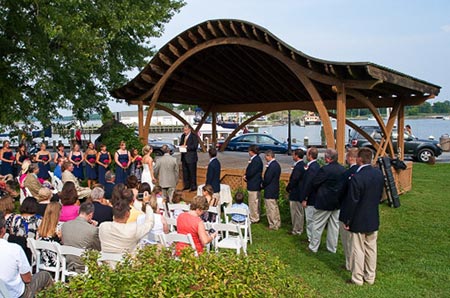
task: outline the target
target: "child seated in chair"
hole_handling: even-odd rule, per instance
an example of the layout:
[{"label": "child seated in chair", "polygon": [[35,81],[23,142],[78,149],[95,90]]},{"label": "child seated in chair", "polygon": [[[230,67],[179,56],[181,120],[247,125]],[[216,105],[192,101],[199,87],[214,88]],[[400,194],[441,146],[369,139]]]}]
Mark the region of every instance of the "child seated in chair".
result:
[{"label": "child seated in chair", "polygon": [[[175,204],[187,204],[184,202],[183,191],[179,190],[176,190],[173,195],[172,199],[172,203]],[[175,209],[177,210],[173,210],[173,216],[176,220],[180,214],[184,212],[184,211],[180,209]]]},{"label": "child seated in chair", "polygon": [[[237,192],[235,195],[234,199],[235,203],[233,204],[232,204],[231,208],[240,208],[244,209],[249,210],[248,204],[244,203],[244,194],[241,192]],[[239,224],[244,223],[247,217],[241,214],[232,214],[231,219],[232,223]]]}]

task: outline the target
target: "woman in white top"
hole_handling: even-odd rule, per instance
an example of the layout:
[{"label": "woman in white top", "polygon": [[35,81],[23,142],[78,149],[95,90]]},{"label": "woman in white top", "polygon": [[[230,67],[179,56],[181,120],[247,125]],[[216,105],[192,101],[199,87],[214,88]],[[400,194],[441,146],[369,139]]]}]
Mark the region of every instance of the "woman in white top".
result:
[{"label": "woman in white top", "polygon": [[150,207],[152,208],[154,217],[154,223],[153,227],[146,237],[144,242],[150,244],[156,244],[160,242],[159,239],[159,235],[169,233],[169,228],[166,220],[164,216],[162,216],[158,207],[156,196],[152,194],[149,200],[149,204],[145,204],[143,205],[143,209]]}]

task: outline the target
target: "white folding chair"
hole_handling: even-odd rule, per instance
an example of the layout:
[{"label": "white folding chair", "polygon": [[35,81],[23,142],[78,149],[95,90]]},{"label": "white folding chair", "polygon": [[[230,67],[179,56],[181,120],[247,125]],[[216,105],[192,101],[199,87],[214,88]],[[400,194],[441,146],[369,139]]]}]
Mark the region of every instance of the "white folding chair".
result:
[{"label": "white folding chair", "polygon": [[166,217],[165,215],[165,218],[169,227],[170,232],[176,232],[177,220],[175,218],[171,217]]},{"label": "white folding chair", "polygon": [[216,253],[221,249],[235,249],[237,254],[241,254],[240,253],[241,248],[246,255],[246,247],[243,240],[241,232],[241,228],[236,224],[228,224],[216,223],[212,225],[214,230],[219,234],[214,240],[214,245]]},{"label": "white folding chair", "polygon": [[[64,245],[60,245],[56,247],[58,248],[61,256],[62,269],[61,272],[61,281],[65,283],[67,275],[68,276],[74,276],[80,274],[77,272],[68,270],[67,265],[67,258],[65,258],[69,255],[80,257],[84,254],[85,250],[81,248],[77,248],[72,246]],[[87,268],[85,265],[85,270],[83,271],[87,272]]]},{"label": "white folding chair", "polygon": [[[35,273],[39,271],[39,270],[37,267],[37,262],[38,252],[36,248],[35,242],[36,240],[32,238],[27,238],[27,246],[30,250],[32,254],[31,257],[31,267],[33,271],[32,273]],[[34,267],[34,271],[33,269]]]},{"label": "white folding chair", "polygon": [[24,187],[25,195],[25,197],[32,196],[33,196],[31,192],[28,187]]},{"label": "white folding chair", "polygon": [[176,204],[168,203],[168,209],[169,217],[175,218],[176,220],[176,216],[174,216],[174,214],[175,210],[176,210],[184,212],[188,212],[190,208],[190,205],[188,204]]},{"label": "white folding chair", "polygon": [[251,222],[249,216],[249,209],[239,208],[228,207],[224,209],[224,215],[226,224],[227,223],[231,223],[232,221],[232,215],[234,214],[238,214],[244,216],[245,216],[245,220],[242,222],[236,222],[244,231],[243,238],[244,236],[245,243],[246,245],[249,240],[252,245],[252,241]]},{"label": "white folding chair", "polygon": [[220,206],[209,206],[208,211],[210,213],[212,213],[216,215],[214,223],[219,223],[221,222],[220,213]]},{"label": "white folding chair", "polygon": [[192,237],[191,234],[190,234],[168,233],[170,234],[163,234],[159,235],[161,243],[167,248],[169,248],[175,243],[184,243],[190,245],[194,251],[195,255],[197,256],[198,254]]},{"label": "white folding chair", "polygon": [[[30,241],[34,247],[36,252],[36,271],[44,270],[46,271],[53,272],[55,275],[54,281],[59,281],[59,276],[62,270],[61,263],[61,256],[59,250],[56,246],[60,245],[59,243],[46,241],[42,240],[35,240],[28,237],[27,241]],[[46,266],[45,264],[41,264],[41,255],[43,250],[47,250],[53,252],[57,255],[57,260],[55,266]]]}]

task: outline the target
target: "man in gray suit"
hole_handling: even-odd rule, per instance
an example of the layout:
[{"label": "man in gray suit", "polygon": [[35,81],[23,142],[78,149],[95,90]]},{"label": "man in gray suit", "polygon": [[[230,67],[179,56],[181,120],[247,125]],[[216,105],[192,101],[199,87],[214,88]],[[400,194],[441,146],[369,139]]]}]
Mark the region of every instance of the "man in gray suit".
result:
[{"label": "man in gray suit", "polygon": [[[73,220],[67,222],[62,225],[62,240],[63,244],[79,248],[88,249],[92,249],[100,251],[101,247],[99,237],[99,233],[96,222],[92,220],[95,208],[92,202],[85,202],[80,205],[79,216]],[[84,270],[84,265],[81,259],[75,256],[67,256],[69,270],[73,270],[80,271]]]},{"label": "man in gray suit", "polygon": [[81,199],[88,197],[91,193],[91,189],[87,187],[84,187],[80,186],[78,179],[74,176],[73,172],[74,166],[71,162],[68,161],[63,164],[62,182],[65,183],[69,181],[73,182],[75,185],[78,194],[78,198]]},{"label": "man in gray suit", "polygon": [[154,171],[155,178],[158,179],[159,184],[163,191],[163,196],[170,199],[170,203],[172,200],[172,196],[178,182],[179,169],[176,158],[170,155],[170,148],[166,145],[162,145],[161,150],[165,153],[162,157],[156,160]]}]

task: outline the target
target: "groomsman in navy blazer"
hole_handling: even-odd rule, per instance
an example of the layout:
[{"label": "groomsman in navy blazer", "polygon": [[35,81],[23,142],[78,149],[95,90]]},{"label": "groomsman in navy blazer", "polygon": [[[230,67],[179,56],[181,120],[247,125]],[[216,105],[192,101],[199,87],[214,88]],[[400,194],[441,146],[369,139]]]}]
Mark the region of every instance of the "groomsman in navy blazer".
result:
[{"label": "groomsman in navy blazer", "polygon": [[268,164],[267,165],[262,184],[262,188],[264,189],[264,199],[266,210],[266,212],[270,230],[278,230],[281,225],[281,220],[277,201],[279,197],[279,185],[281,172],[281,168],[279,164],[275,159],[275,153],[271,150],[267,150],[265,153],[265,158]]},{"label": "groomsman in navy blazer", "polygon": [[260,218],[259,205],[260,195],[262,180],[263,164],[261,159],[259,156],[259,148],[255,145],[251,145],[248,150],[250,158],[249,163],[246,169],[245,175],[242,177],[247,184],[248,196],[248,202],[250,213],[250,219],[251,223],[255,223],[259,222]]},{"label": "groomsman in navy blazer", "polygon": [[293,153],[294,166],[287,185],[285,190],[289,193],[290,213],[291,213],[292,229],[288,234],[295,235],[299,235],[303,232],[304,224],[304,210],[301,204],[301,188],[304,187],[303,183],[304,175],[306,171],[305,166],[303,159],[305,152],[301,149],[296,149]]},{"label": "groomsman in navy blazer", "polygon": [[345,216],[341,220],[346,224],[344,228],[350,232],[350,264],[352,275],[350,282],[354,284],[361,285],[365,282],[369,284],[373,284],[375,280],[377,256],[377,237],[379,226],[379,204],[382,196],[383,186],[383,176],[380,170],[372,166],[372,151],[367,148],[361,148],[358,153],[358,160],[359,168],[350,181],[348,195],[344,209]]},{"label": "groomsman in navy blazer", "polygon": [[209,185],[208,184],[212,186],[214,193],[214,195],[219,201],[220,197],[220,181],[221,165],[218,159],[217,158],[217,150],[213,148],[212,148],[208,150],[208,151],[210,158],[210,160],[207,169],[206,180],[205,185]]}]

